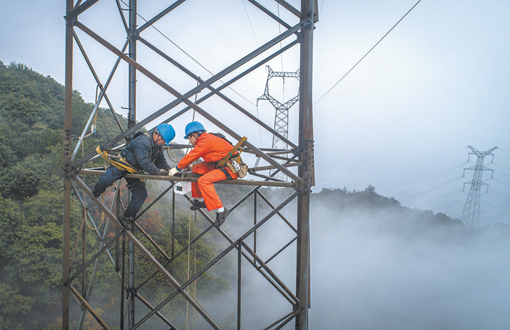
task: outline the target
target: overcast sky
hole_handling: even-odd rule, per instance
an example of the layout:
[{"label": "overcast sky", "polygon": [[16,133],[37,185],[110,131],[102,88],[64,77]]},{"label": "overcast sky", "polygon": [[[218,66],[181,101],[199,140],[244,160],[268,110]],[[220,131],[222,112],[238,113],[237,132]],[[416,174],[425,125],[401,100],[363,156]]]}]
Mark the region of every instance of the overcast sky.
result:
[{"label": "overcast sky", "polygon": [[[510,42],[510,2],[501,0],[422,0],[363,61],[332,90],[327,91],[372,48],[417,1],[413,0],[363,1],[343,1],[319,0],[319,18],[314,35],[314,124],[315,130],[316,192],[325,187],[361,190],[372,184],[378,193],[399,200],[406,206],[446,213],[453,217],[460,217],[469,189],[464,183],[471,180],[472,170],[462,179],[463,169],[475,165],[476,156],[468,164],[469,144],[481,152],[497,146],[493,165],[488,157],[485,164],[496,171],[491,181],[489,172],[483,174],[490,191],[482,190],[482,217],[487,223],[508,220],[510,169],[509,108],[510,102]],[[182,62],[204,79],[220,71],[279,33],[279,25],[245,0],[216,1],[188,0],[168,17],[155,24],[159,31],[148,29],[141,35]],[[13,61],[27,66],[64,84],[65,1],[1,0],[0,25],[0,60],[7,64]],[[262,96],[267,74],[262,67],[238,83],[224,93],[269,124],[274,120],[274,109],[266,102],[255,106],[257,97]],[[125,40],[121,22],[113,1],[101,1],[79,19],[119,48]],[[139,74],[138,119],[142,119],[171,101],[166,92]],[[182,93],[193,87],[194,82],[180,76],[169,65],[157,66],[146,48],[139,46],[139,61]],[[104,84],[116,58],[77,30]],[[79,91],[87,102],[93,102],[96,86],[76,46],[74,89]],[[127,80],[123,63],[114,79],[109,94],[117,112],[125,113]],[[221,118],[230,125],[237,126],[234,130],[259,146],[270,147],[271,139],[263,132],[238,126],[239,116]],[[275,71],[294,71],[298,70],[297,51],[291,51],[269,63]],[[147,3],[139,1],[139,14],[148,19],[168,5],[163,1]],[[297,20],[270,0],[262,3],[293,25]],[[295,137],[297,105],[291,109],[289,135]],[[175,122],[179,142],[183,142],[180,132],[190,116]],[[284,100],[293,96],[292,81],[286,79]],[[225,106],[205,102],[204,108],[221,108]],[[271,93],[276,96],[284,94],[278,86]],[[174,46],[173,42],[185,51],[194,61]],[[288,1],[299,8],[299,1]]]},{"label": "overcast sky", "polygon": [[[510,92],[510,2],[503,0],[423,0],[407,16],[342,82],[325,95],[417,2],[413,0],[359,1],[319,0],[319,18],[314,35],[314,109],[316,180],[315,193],[324,188],[343,188],[361,190],[372,184],[378,193],[401,201],[404,205],[460,217],[467,196],[472,170],[462,177],[463,169],[476,165],[472,154],[468,164],[469,144],[481,152],[496,147],[493,165],[489,156],[484,165],[495,170],[493,180],[487,171],[483,178],[489,185],[488,193],[482,188],[482,223],[508,222],[510,197]],[[410,239],[396,227],[381,233],[367,214],[338,223],[329,215],[318,215],[322,210],[312,210],[316,226],[312,228],[312,325],[344,325],[348,328],[449,328],[456,329],[503,328],[508,325],[507,290],[508,267],[499,251],[506,251],[506,237],[467,238],[464,245],[445,234],[435,233]],[[245,0],[215,1],[189,0],[171,15],[155,25],[162,34],[150,28],[141,34],[205,79],[220,71],[279,33],[279,26]],[[64,84],[65,1],[0,0],[0,61],[21,63]],[[275,111],[265,102],[254,105],[264,90],[267,72],[260,68],[235,85],[224,93],[270,125]],[[125,41],[115,2],[102,0],[79,20],[120,48]],[[174,99],[140,74],[138,78],[138,119],[142,119]],[[202,106],[258,146],[270,147],[271,139],[263,132],[241,123],[238,115],[223,114],[224,104],[211,101]],[[197,84],[168,65],[159,65],[144,47],[139,46],[139,61],[182,93]],[[116,58],[77,30],[104,84]],[[94,101],[96,87],[76,46],[74,87],[88,103]],[[126,65],[121,65],[108,93],[117,112],[126,114]],[[275,71],[295,71],[299,68],[295,50],[269,63]],[[148,19],[168,5],[168,1],[139,1],[139,14]],[[175,122],[178,142],[183,142],[183,125],[192,118],[187,115]],[[295,140],[297,106],[291,109],[290,136]],[[286,80],[284,100],[293,96],[292,81]],[[280,7],[280,15],[295,25],[295,19]],[[260,1],[276,13],[278,9],[274,1]],[[170,39],[207,70],[200,66],[172,44]],[[333,273],[331,265],[341,267]],[[284,94],[276,88],[274,95]]]}]

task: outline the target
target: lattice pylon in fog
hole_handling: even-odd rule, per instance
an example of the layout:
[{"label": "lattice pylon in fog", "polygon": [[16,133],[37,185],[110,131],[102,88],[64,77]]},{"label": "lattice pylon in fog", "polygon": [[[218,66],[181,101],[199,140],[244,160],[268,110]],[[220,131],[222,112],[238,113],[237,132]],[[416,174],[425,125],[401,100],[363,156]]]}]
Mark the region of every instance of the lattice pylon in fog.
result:
[{"label": "lattice pylon in fog", "polygon": [[[285,86],[285,78],[294,78],[298,80],[300,79],[300,74],[298,69],[296,72],[279,72],[272,70],[270,66],[267,66],[268,74],[265,87],[264,94],[257,99],[257,105],[260,100],[267,100],[272,104],[275,110],[274,130],[282,135],[283,137],[288,138],[288,116],[289,110],[293,105],[299,101],[299,94],[284,103],[282,103],[270,95],[269,81],[273,78],[281,78],[283,81],[283,90]],[[280,151],[288,150],[288,144],[277,136],[273,134],[272,148],[275,152]],[[269,175],[284,180],[286,177],[278,173],[274,175],[275,171],[271,171]],[[280,163],[285,163],[285,160],[280,160]]]},{"label": "lattice pylon in fog", "polygon": [[483,171],[491,171],[491,177],[492,179],[493,170],[485,166],[484,165],[484,160],[486,156],[490,155],[494,156],[495,155],[491,152],[498,148],[494,147],[486,151],[480,152],[471,146],[467,146],[473,151],[469,155],[473,154],[477,156],[477,160],[475,166],[464,168],[463,177],[466,170],[474,170],[472,181],[464,183],[464,188],[466,184],[470,184],[471,187],[462,212],[461,219],[465,224],[471,227],[480,220],[480,197],[481,185],[486,185],[488,190],[488,184],[483,181]]}]

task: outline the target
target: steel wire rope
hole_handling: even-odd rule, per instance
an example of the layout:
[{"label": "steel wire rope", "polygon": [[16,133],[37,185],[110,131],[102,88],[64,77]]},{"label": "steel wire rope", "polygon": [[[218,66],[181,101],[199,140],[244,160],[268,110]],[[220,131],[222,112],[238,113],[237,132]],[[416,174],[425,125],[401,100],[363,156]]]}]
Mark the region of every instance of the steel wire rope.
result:
[{"label": "steel wire rope", "polygon": [[503,177],[510,178],[510,174],[508,174],[500,170],[493,169],[494,173],[494,175],[502,175]]},{"label": "steel wire rope", "polygon": [[[187,269],[187,282],[190,278],[191,258],[191,209],[188,209],[188,234]],[[186,290],[196,301],[197,293],[197,281],[193,281],[193,285],[187,286]],[[196,241],[194,244],[194,274],[196,274],[197,264],[197,247],[198,243]],[[186,330],[189,326],[189,301],[187,301],[186,308]],[[197,224],[197,216],[195,210],[195,222],[193,228],[193,240],[196,236]],[[196,311],[197,310],[193,309],[194,321],[195,330],[196,330],[196,326],[197,318]],[[194,123],[196,115],[196,109],[193,110],[192,120]],[[187,154],[191,146],[191,141],[189,141],[185,154]],[[194,103],[197,104],[198,92],[195,95],[195,99]],[[198,77],[197,82],[197,87],[200,83],[200,77]],[[189,201],[189,205],[191,208],[192,203],[190,198]]]},{"label": "steel wire rope", "polygon": [[[94,228],[88,223],[86,215],[87,211],[87,209],[85,206],[83,209],[83,220],[89,229],[93,230],[94,231],[98,231],[103,224],[104,222],[105,216],[104,212],[100,213],[102,214],[101,218],[101,222],[97,228]],[[84,142],[80,137],[77,138],[81,141],[82,157],[83,158],[84,156]],[[102,201],[104,204],[104,193],[102,196]],[[90,134],[84,137],[84,138],[92,134],[91,132]]]},{"label": "steel wire rope", "polygon": [[[197,60],[182,48],[179,46],[172,40],[161,31],[154,26],[152,23],[151,27],[155,30],[171,43],[177,48],[181,51],[193,61],[206,71],[212,76],[215,75]],[[226,87],[242,98],[248,102],[253,105],[255,105],[254,103],[250,101],[245,97],[233,89],[231,86]],[[146,22],[148,22],[146,19],[137,12],[137,16],[138,16]],[[128,6],[129,5],[124,2],[126,1],[121,0],[121,1],[124,5]],[[223,83],[225,83],[220,79],[219,81]]]},{"label": "steel wire rope", "polygon": [[[447,178],[438,182],[435,180],[455,170],[460,166],[456,166],[428,180],[417,186],[409,188],[401,192],[395,193],[395,198],[396,198],[406,204],[417,203],[432,205],[436,208],[438,208],[437,203],[438,201],[449,202],[447,201],[457,198],[455,197],[461,194],[459,185],[458,190],[453,184],[460,182],[462,178],[460,175],[452,178]],[[400,195],[403,197],[398,197]],[[445,204],[443,203],[439,205]]]},{"label": "steel wire rope", "polygon": [[[188,211],[188,233],[187,256],[187,282],[191,278],[190,274],[191,262],[191,240],[192,223],[191,216],[191,208]],[[197,281],[195,280],[192,285],[189,285],[185,290],[196,300],[198,295],[197,292]],[[197,247],[198,243],[196,241],[194,244],[193,260],[194,259],[193,271],[193,275],[195,275],[197,271]],[[193,231],[193,241],[197,236],[197,216],[195,211]],[[186,308],[186,330],[189,326],[189,301],[187,301]],[[195,330],[197,329],[197,314],[195,309],[193,309],[194,320],[194,324]],[[191,205],[191,198],[190,201],[190,207]]]},{"label": "steel wire rope", "polygon": [[322,11],[322,8],[324,4],[325,0],[322,0],[321,4],[319,6],[319,10],[318,8],[319,15]]},{"label": "steel wire rope", "polygon": [[489,185],[488,193],[492,195],[496,195],[493,197],[500,199],[501,197],[505,199],[503,200],[510,200],[510,195],[509,197],[508,193],[501,189],[501,187],[502,186],[490,184],[492,185]]},{"label": "steel wire rope", "polygon": [[[487,183],[487,186],[484,185],[484,188],[480,187],[480,201],[481,199],[480,207],[485,210],[489,210],[493,212],[491,213],[497,212],[501,212],[504,208],[503,204],[507,204],[510,198],[503,196],[508,196],[508,194],[500,190],[498,186],[493,184]],[[488,180],[492,181],[495,179],[490,179]],[[490,214],[485,212],[483,213]]]},{"label": "steel wire rope", "polygon": [[[406,188],[403,190],[398,191],[397,194],[403,194],[417,189],[428,184],[433,180],[435,180],[446,174],[447,174],[467,164],[467,162],[463,162],[463,163],[457,165],[447,170],[432,177],[431,177],[424,181],[418,184],[408,188]],[[446,183],[451,183],[455,180],[459,179],[457,178],[453,178],[455,179],[448,179],[450,180]]]},{"label": "steel wire rope", "polygon": [[466,198],[465,194],[461,192],[457,192],[449,201],[445,200],[444,199],[442,203],[438,203],[436,207],[440,209],[447,206],[455,205],[454,204],[458,206],[456,207],[462,209],[463,206],[465,202]]},{"label": "steel wire rope", "polygon": [[246,15],[248,19],[252,33],[254,37],[257,46],[257,48],[259,44],[253,27],[251,19],[249,15],[246,7],[245,0],[241,0],[242,3],[245,10]]},{"label": "steel wire rope", "polygon": [[[436,184],[430,187],[430,189],[425,192],[418,195],[426,198],[426,196],[433,192],[433,195],[427,199],[430,201],[435,201],[440,199],[444,199],[447,194],[450,195],[460,193],[460,186],[452,185],[452,183],[459,182],[462,177],[458,177],[445,182]],[[444,189],[438,190],[443,187]]]},{"label": "steel wire rope", "polygon": [[499,167],[504,169],[506,170],[510,170],[510,167],[508,166],[502,165],[501,162],[498,161],[497,163],[496,161],[493,163],[489,165],[494,165],[495,167]]},{"label": "steel wire rope", "polygon": [[496,212],[503,210],[507,210],[501,206],[498,202],[490,198],[490,192],[488,193],[484,193],[483,196],[483,200],[481,204],[482,207],[493,212],[493,213]]},{"label": "steel wire rope", "polygon": [[[423,209],[434,209],[434,213],[446,207],[454,204],[458,205],[459,203],[463,202],[464,198],[461,192],[456,192],[446,191],[439,195],[434,198],[428,198],[426,197],[421,200],[413,199],[402,201],[402,205],[410,205],[412,201],[415,205],[412,207]],[[417,207],[416,204],[422,205]]]},{"label": "steel wire rope", "polygon": [[442,192],[442,193],[432,197],[433,198],[424,199],[424,202],[434,206],[434,208],[440,208],[446,205],[450,205],[451,204],[456,203],[464,199],[463,193],[460,191],[454,190],[450,190]]},{"label": "steel wire rope", "polygon": [[[484,204],[485,203],[489,204],[491,211],[496,212],[508,212],[508,207],[504,207],[510,202],[510,199],[507,194],[499,195],[499,193],[497,198],[494,198],[494,196],[488,195],[489,198],[484,200]],[[502,197],[506,195],[508,197]]]},{"label": "steel wire rope", "polygon": [[[90,126],[90,133],[84,136],[84,138],[85,138],[91,135],[96,132],[97,122],[98,111],[96,111],[93,118],[93,122]],[[96,105],[99,100],[99,90],[100,88],[98,84],[96,87],[96,92],[95,101]],[[82,158],[83,156],[83,151],[82,153]],[[82,139],[82,143],[84,143],[83,141]]]},{"label": "steel wire rope", "polygon": [[[460,215],[456,215],[461,213],[465,200],[466,199],[457,199],[451,201],[439,204],[434,208],[436,208],[435,212],[438,213],[438,212],[443,213],[454,219],[460,219]],[[448,208],[448,211],[444,210]]]},{"label": "steel wire rope", "polygon": [[[257,40],[255,32],[253,28],[252,22],[246,7],[245,0],[241,0],[242,3],[245,10],[246,15],[248,19],[257,47],[259,46],[258,40]],[[260,121],[261,120],[260,117],[258,106],[258,102],[255,103],[257,117]],[[258,125],[259,129],[259,133],[260,143],[262,146],[262,131],[260,125]]]},{"label": "steel wire rope", "polygon": [[498,163],[493,163],[495,164],[490,164],[496,167],[499,167],[500,169],[496,169],[495,167],[494,171],[497,172],[505,174],[506,176],[510,176],[509,175],[504,173],[506,172],[502,170],[501,169],[510,170],[510,167],[503,165],[502,165]]},{"label": "steel wire rope", "polygon": [[[284,53],[280,54],[281,64],[281,69],[282,73],[284,71],[283,54]],[[277,8],[278,18],[280,18],[280,4],[277,3]],[[279,36],[281,33],[281,24],[278,24],[278,30]],[[282,43],[280,40],[279,46],[280,44],[280,50],[282,47]],[[284,100],[284,98],[281,99]]]},{"label": "steel wire rope", "polygon": [[179,163],[179,159],[177,157],[171,150],[171,149],[168,148],[166,149],[167,155],[171,161],[175,163]]},{"label": "steel wire rope", "polygon": [[510,151],[505,148],[498,147],[498,155],[500,155],[500,152],[504,152],[502,153],[507,157],[509,157],[510,153]]},{"label": "steel wire rope", "polygon": [[406,17],[421,1],[422,0],[418,0],[403,16],[399,19],[385,35],[380,39],[377,42],[361,59],[342,76],[332,87],[321,96],[318,100],[313,103],[316,104],[323,98],[342,81],[360,62],[364,60],[364,58],[370,54],[375,47],[377,47],[382,40]]},{"label": "steel wire rope", "polygon": [[[167,155],[171,161],[176,163],[176,166],[179,162],[179,160],[178,158],[171,150],[171,149],[166,148]],[[192,143],[188,142],[188,145],[184,154],[185,155],[188,153]],[[195,121],[196,111],[194,108],[193,111],[192,121]],[[195,93],[195,102],[193,103],[197,104],[197,101],[198,93],[199,92]],[[198,77],[197,83],[197,87],[200,83],[200,77]]]}]

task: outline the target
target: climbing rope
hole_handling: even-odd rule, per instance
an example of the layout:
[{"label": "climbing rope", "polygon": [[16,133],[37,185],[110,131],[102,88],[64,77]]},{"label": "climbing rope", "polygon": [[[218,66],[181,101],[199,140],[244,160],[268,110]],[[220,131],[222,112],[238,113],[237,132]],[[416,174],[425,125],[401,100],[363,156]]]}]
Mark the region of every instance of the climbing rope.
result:
[{"label": "climbing rope", "polygon": [[[89,224],[90,223],[86,220],[87,216],[87,209],[85,206],[83,209],[83,220],[89,229],[93,230],[94,231],[98,231],[104,222],[105,215],[103,210],[101,213],[101,222],[97,228],[95,228]],[[77,138],[81,141],[82,157],[83,158],[84,156],[84,144],[85,144],[82,138],[80,137]],[[104,205],[104,195],[102,195],[102,201]]]},{"label": "climbing rope", "polygon": [[[97,109],[94,115],[92,124],[90,126],[90,133],[84,136],[84,138],[85,138],[95,133],[96,133],[97,122],[97,118],[99,110],[100,109]],[[95,100],[96,104],[97,104],[99,97],[99,90],[100,88],[98,84],[96,87],[96,95]],[[82,142],[83,144],[83,141]]]},{"label": "climbing rope", "polygon": [[167,155],[172,162],[179,163],[179,160],[175,154],[170,150],[172,149],[166,149]]},{"label": "climbing rope", "polygon": [[[194,263],[193,268],[193,276],[197,271],[197,243],[194,244],[194,250],[192,254],[191,249],[191,240],[197,236],[197,218],[195,210],[194,225],[192,226],[191,213],[191,209],[188,212],[188,249],[187,272],[187,280],[189,280],[191,276],[190,272],[192,260],[191,259],[193,254]],[[192,285],[191,285],[186,289],[191,296],[196,300],[197,296],[197,281],[195,280]],[[186,311],[186,330],[189,326],[189,302],[187,302]],[[196,310],[193,309],[194,321],[194,328],[196,329],[197,323],[196,325],[197,319]],[[193,236],[192,233],[192,228],[193,226]],[[191,205],[191,199],[190,201],[190,207]]]},{"label": "climbing rope", "polygon": [[[190,280],[191,258],[193,253],[194,264],[193,265],[193,274],[197,274],[197,242],[194,243],[193,249],[194,249],[192,254],[191,240],[192,240],[192,235],[193,239],[197,236],[197,219],[196,210],[194,213],[194,222],[192,227],[192,221],[191,209],[189,209],[188,214],[188,254],[187,275],[187,279]],[[187,289],[189,294],[196,300],[197,298],[197,282],[196,280],[187,288],[191,288],[191,290]],[[189,326],[189,302],[187,302],[186,325],[187,330]],[[196,330],[197,326],[197,314],[195,309],[193,309],[194,322],[194,326],[195,330]],[[196,110],[194,108],[193,112],[192,121],[195,121]],[[186,150],[185,154],[187,154],[191,146],[191,141]],[[197,104],[198,92],[195,95],[195,99],[194,103]],[[198,77],[197,82],[197,87],[200,83],[200,77]],[[191,206],[191,199],[189,202],[189,206]],[[193,226],[193,235],[191,234],[192,230]]]},{"label": "climbing rope", "polygon": [[[87,210],[88,209],[84,208],[83,216],[83,220],[89,229],[93,230],[94,231],[98,231],[103,224],[104,223],[104,219],[105,217],[104,212],[101,212],[101,221],[99,225],[95,228],[90,224],[89,223],[86,219],[87,219],[86,212],[87,214]],[[103,204],[104,202],[104,195],[102,199]]]}]

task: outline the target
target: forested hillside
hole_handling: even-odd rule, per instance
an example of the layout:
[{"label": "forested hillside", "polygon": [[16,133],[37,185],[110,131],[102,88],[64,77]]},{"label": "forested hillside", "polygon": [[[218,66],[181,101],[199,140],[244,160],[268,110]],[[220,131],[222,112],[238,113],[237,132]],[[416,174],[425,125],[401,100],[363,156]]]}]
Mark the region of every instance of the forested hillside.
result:
[{"label": "forested hillside", "polygon": [[[62,266],[62,135],[64,111],[64,87],[50,77],[45,77],[33,71],[25,65],[13,63],[6,65],[0,62],[0,226],[1,233],[0,253],[0,329],[16,329],[41,328],[55,321],[60,314]],[[78,92],[74,92],[73,103],[73,128],[82,127],[92,109],[92,105],[85,103]],[[89,149],[96,145],[98,137],[110,134],[110,128],[114,128],[112,122],[105,114],[105,110],[100,110],[98,116],[104,123],[98,130],[96,136],[90,138]],[[73,129],[73,141],[76,141],[78,129]],[[79,218],[79,210],[73,210]],[[26,318],[26,314],[31,315],[30,319]]]},{"label": "forested hillside", "polygon": [[[60,327],[61,307],[62,249],[62,193],[63,187],[62,134],[64,111],[64,87],[50,77],[44,77],[22,64],[13,63],[6,65],[0,61],[0,284],[0,329],[55,329]],[[378,195],[371,186],[364,191],[348,191],[344,189],[325,189],[312,195],[312,210],[323,208],[338,210],[338,214],[345,213],[363,212],[377,215],[384,213],[405,215],[399,221],[415,221],[435,226],[451,225],[462,226],[460,222],[441,214],[403,208],[398,201]],[[119,132],[116,124],[106,109],[99,109],[97,131],[86,140],[85,155],[98,145]],[[157,206],[145,215],[141,221],[148,231],[152,231],[156,240],[171,237],[170,227],[162,220],[169,211],[165,206]],[[75,90],[73,97],[73,142],[77,141],[80,132],[93,108],[92,104],[86,103]],[[229,285],[220,268],[207,273],[200,283],[204,297],[216,290],[228,290]],[[175,232],[177,248],[187,243],[187,211],[182,207],[179,211],[180,221]],[[102,288],[100,299],[114,299],[118,294],[118,287],[111,286],[113,278],[99,278],[97,286]],[[214,241],[198,246],[197,259],[202,263],[208,262],[214,255]],[[246,187],[220,188],[228,206]],[[183,274],[185,270],[185,260],[179,260],[175,274]],[[72,209],[72,219],[81,219],[81,209]],[[267,195],[279,195],[278,189],[267,189]],[[157,188],[149,185],[150,200]],[[152,288],[154,294],[160,294],[157,282]],[[319,221],[320,214],[312,212],[315,221]],[[124,123],[125,119],[119,116]]]},{"label": "forested hillside", "polygon": [[[379,217],[383,220],[389,217],[405,222],[413,221],[426,225],[431,225],[438,224],[463,226],[462,222],[458,219],[453,219],[442,213],[435,214],[431,211],[425,211],[404,207],[395,199],[382,196],[376,193],[374,186],[370,186],[362,191],[349,191],[345,188],[341,189],[324,189],[318,193],[312,195],[313,205],[317,207],[327,208],[335,212],[349,214],[354,212],[372,214],[373,217]],[[386,217],[381,215],[386,213]]]}]

